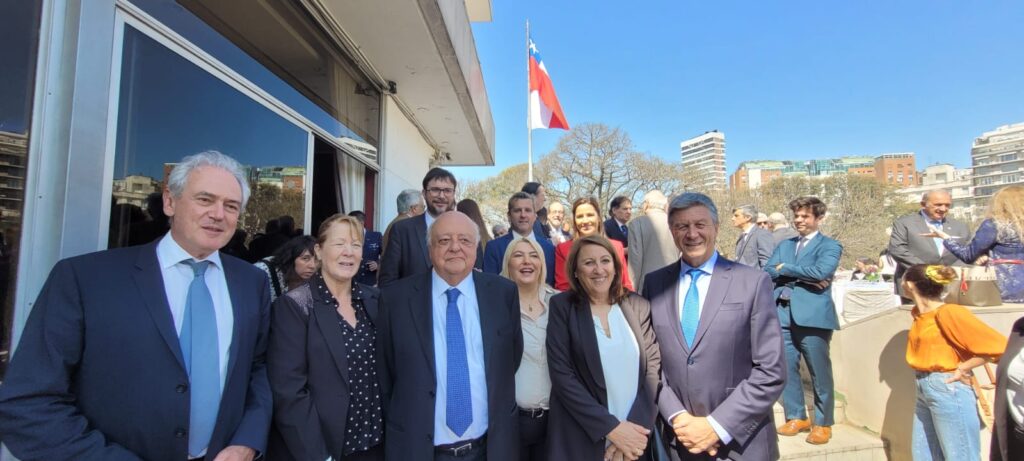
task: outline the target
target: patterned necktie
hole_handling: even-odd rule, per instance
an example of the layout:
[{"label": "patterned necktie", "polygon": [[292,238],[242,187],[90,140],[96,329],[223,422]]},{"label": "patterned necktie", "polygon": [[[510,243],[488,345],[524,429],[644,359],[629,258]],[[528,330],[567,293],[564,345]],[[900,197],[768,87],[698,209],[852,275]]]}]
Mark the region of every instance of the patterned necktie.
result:
[{"label": "patterned necktie", "polygon": [[699,276],[703,274],[703,271],[699,269],[692,269],[686,272],[690,277],[690,285],[684,299],[681,326],[683,335],[688,347],[691,347],[698,327],[700,315],[699,311],[700,307],[699,293],[697,283]]},{"label": "patterned necktie", "polygon": [[184,261],[194,271],[194,277],[189,286],[181,331],[179,339],[190,382],[190,416],[188,454],[192,457],[197,457],[207,448],[216,422],[221,394],[218,337],[217,326],[212,296],[205,281],[205,273],[210,265],[209,261],[194,261],[190,259]]},{"label": "patterned necktie", "polygon": [[463,435],[472,422],[472,399],[465,341],[461,316],[456,302],[461,292],[455,288],[451,288],[445,292],[448,300],[446,314],[447,367],[446,374],[446,425],[458,436]]}]

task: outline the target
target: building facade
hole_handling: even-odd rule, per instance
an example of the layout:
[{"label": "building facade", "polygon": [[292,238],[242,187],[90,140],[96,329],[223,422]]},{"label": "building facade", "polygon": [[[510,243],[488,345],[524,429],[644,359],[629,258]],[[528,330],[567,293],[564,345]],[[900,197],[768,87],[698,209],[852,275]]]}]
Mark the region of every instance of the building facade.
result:
[{"label": "building facade", "polygon": [[729,179],[730,190],[756,189],[776,178],[800,176],[811,177],[826,177],[838,174],[851,174],[876,177],[881,181],[900,186],[917,182],[913,153],[895,153],[876,156],[850,156],[833,158],[806,160],[763,160],[742,162]]},{"label": "building facade", "polygon": [[974,196],[979,207],[986,207],[992,195],[1001,188],[1010,185],[1019,185],[1024,184],[1024,123],[1017,123],[998,127],[994,130],[984,133],[973,141],[971,152],[973,175]]},{"label": "building facade", "polygon": [[685,140],[680,143],[682,165],[685,171],[693,173],[701,187],[712,190],[723,190],[727,187],[726,176],[726,153],[725,134],[717,130],[713,130],[696,137]]},{"label": "building facade", "polygon": [[395,198],[402,189],[419,188],[422,175],[433,165],[494,165],[494,126],[470,22],[491,20],[491,0],[388,0],[353,2],[313,0],[242,2],[207,0],[23,0],[0,6],[0,30],[5,30],[5,78],[0,80],[0,261],[0,375],[48,273],[59,259],[134,242],[136,224],[154,220],[145,198],[163,189],[169,171],[183,156],[214,148],[236,158],[249,170],[253,194],[238,227],[254,235],[268,220],[287,214],[308,231],[334,213],[364,210],[369,228],[379,228],[396,214]]}]

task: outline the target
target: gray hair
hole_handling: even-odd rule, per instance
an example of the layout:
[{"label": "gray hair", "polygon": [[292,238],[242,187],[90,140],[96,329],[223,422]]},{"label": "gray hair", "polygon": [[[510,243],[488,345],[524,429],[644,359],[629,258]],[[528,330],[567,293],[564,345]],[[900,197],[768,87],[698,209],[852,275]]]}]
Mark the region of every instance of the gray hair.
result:
[{"label": "gray hair", "polygon": [[932,195],[937,194],[944,194],[950,197],[953,197],[949,190],[943,189],[937,189],[931,190],[923,193],[921,201],[922,203],[927,202]]},{"label": "gray hair", "polygon": [[673,198],[669,206],[668,215],[671,216],[674,212],[688,209],[697,206],[703,206],[709,210],[713,222],[716,227],[719,223],[718,211],[716,206],[711,198],[704,194],[696,192],[685,192]]},{"label": "gray hair", "polygon": [[426,241],[428,249],[432,247],[432,230],[434,226],[441,218],[443,216],[448,213],[455,213],[461,215],[472,224],[474,239],[474,245],[478,244],[481,240],[480,227],[467,215],[458,211],[451,211],[443,213],[433,220],[427,230],[426,237]]},{"label": "gray hair", "polygon": [[668,202],[667,198],[661,191],[657,190],[652,190],[644,195],[643,199],[643,203],[646,203],[648,207],[658,209],[663,209],[667,206]]},{"label": "gray hair", "polygon": [[192,172],[201,167],[214,167],[223,169],[235,177],[241,189],[242,198],[241,203],[242,209],[244,209],[250,196],[250,189],[244,168],[237,160],[218,151],[210,150],[184,157],[172,170],[168,177],[167,187],[173,197],[180,198],[189,177]]},{"label": "gray hair", "polygon": [[507,233],[508,231],[508,226],[504,224],[498,223],[500,224],[495,224],[491,229],[493,235],[496,235],[500,233]]},{"label": "gray hair", "polygon": [[758,213],[757,209],[753,205],[748,204],[742,205],[732,210],[734,212],[738,211],[743,215],[749,218],[754,219],[757,217]]},{"label": "gray hair", "polygon": [[400,192],[396,200],[397,207],[399,212],[402,213],[408,212],[412,207],[421,203],[422,199],[422,195],[420,191],[416,189],[406,189]]},{"label": "gray hair", "polygon": [[769,219],[771,223],[775,226],[788,226],[788,222],[784,214],[780,212],[774,212],[769,215]]}]

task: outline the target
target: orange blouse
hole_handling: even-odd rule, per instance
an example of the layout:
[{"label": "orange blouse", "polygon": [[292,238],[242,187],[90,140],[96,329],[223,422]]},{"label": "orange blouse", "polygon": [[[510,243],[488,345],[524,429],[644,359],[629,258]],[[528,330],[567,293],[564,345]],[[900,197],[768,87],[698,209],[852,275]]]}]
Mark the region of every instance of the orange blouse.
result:
[{"label": "orange blouse", "polygon": [[931,372],[945,372],[954,371],[962,361],[978,356],[998,360],[1006,348],[1007,338],[999,333],[977,318],[965,307],[953,304],[945,304],[936,309],[922,314],[915,306],[912,312],[914,320],[909,332],[906,359],[910,367],[918,371]]}]

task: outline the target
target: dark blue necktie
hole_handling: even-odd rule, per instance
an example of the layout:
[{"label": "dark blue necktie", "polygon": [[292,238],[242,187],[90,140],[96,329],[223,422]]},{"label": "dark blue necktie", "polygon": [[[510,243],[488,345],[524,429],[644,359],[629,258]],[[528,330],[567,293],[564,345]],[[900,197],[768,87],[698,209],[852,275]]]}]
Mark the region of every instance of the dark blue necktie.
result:
[{"label": "dark blue necktie", "polygon": [[623,235],[624,237],[628,237],[628,230],[627,226],[623,225],[620,226]]},{"label": "dark blue necktie", "polygon": [[465,340],[460,312],[457,303],[458,298],[461,293],[455,288],[451,288],[445,292],[448,300],[446,314],[447,367],[446,376],[447,383],[446,390],[446,425],[458,436],[463,435],[473,421],[472,400]]},{"label": "dark blue necktie", "polygon": [[193,269],[194,277],[189,286],[181,331],[179,339],[187,372],[190,380],[190,414],[188,454],[192,457],[198,457],[208,446],[216,421],[221,393],[220,382],[218,335],[213,299],[205,281],[205,273],[210,264],[209,261],[196,261],[189,259],[184,261]]},{"label": "dark blue necktie", "polygon": [[700,306],[699,293],[697,283],[699,276],[703,274],[703,271],[699,269],[692,269],[686,272],[690,277],[690,285],[684,299],[681,326],[684,338],[688,347],[691,347],[698,327],[700,314]]}]

